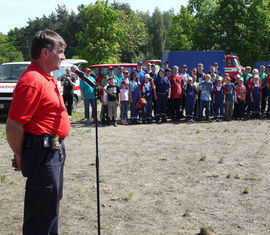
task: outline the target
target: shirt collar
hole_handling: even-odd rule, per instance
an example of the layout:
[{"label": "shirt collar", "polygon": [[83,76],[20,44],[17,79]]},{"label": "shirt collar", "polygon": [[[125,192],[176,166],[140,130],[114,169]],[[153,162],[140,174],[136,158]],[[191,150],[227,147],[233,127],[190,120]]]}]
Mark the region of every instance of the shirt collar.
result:
[{"label": "shirt collar", "polygon": [[31,61],[31,66],[36,70],[44,77],[48,80],[53,80],[51,79],[55,80],[55,79],[51,74],[47,74],[40,66],[35,63],[36,62]]}]

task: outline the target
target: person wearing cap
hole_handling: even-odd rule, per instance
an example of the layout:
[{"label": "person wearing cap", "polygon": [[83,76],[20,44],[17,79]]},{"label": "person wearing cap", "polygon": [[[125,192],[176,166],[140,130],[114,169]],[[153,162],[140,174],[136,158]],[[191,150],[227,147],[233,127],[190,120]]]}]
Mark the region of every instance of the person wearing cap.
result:
[{"label": "person wearing cap", "polygon": [[261,105],[261,113],[264,114],[266,106],[266,102],[268,95],[266,83],[267,74],[265,72],[265,66],[263,65],[261,65],[259,69],[259,77],[261,81],[262,94]]},{"label": "person wearing cap", "polygon": [[235,112],[236,120],[244,120],[245,113],[245,109],[246,93],[246,88],[243,84],[244,79],[242,77],[239,79],[239,83],[236,87],[235,94]]},{"label": "person wearing cap", "polygon": [[259,118],[260,116],[260,111],[261,95],[262,89],[259,80],[260,79],[258,74],[255,74],[253,78],[253,83],[251,84],[250,91],[250,95],[253,109],[252,112],[254,118]]},{"label": "person wearing cap", "polygon": [[227,121],[231,121],[233,118],[234,113],[233,112],[235,97],[235,90],[236,88],[234,84],[232,82],[231,84],[231,79],[228,74],[224,79],[225,79],[225,93],[226,91],[225,100],[225,115],[224,119]]},{"label": "person wearing cap", "polygon": [[194,106],[196,99],[196,95],[198,92],[196,85],[192,82],[197,80],[196,79],[194,76],[194,80],[193,79],[192,77],[189,77],[185,86],[185,90],[186,98],[185,103],[186,101],[186,120],[187,122],[191,122],[194,121]]},{"label": "person wearing cap", "polygon": [[63,87],[63,96],[64,102],[66,105],[67,110],[70,118],[72,117],[72,108],[74,95],[74,91],[73,89],[75,85],[76,81],[76,78],[73,76],[71,76],[71,73],[69,68],[66,68],[66,75],[65,77],[61,79],[61,84]]},{"label": "person wearing cap", "polygon": [[143,62],[139,61],[137,64],[135,71],[135,73],[136,71],[139,78],[140,83],[142,83],[144,79],[145,72],[142,68]]},{"label": "person wearing cap", "polygon": [[221,76],[221,74],[218,70],[218,63],[216,61],[213,66],[215,67],[215,73],[219,76]]},{"label": "person wearing cap", "polygon": [[205,80],[200,83],[200,92],[201,90],[200,99],[200,109],[199,120],[201,121],[203,117],[203,110],[205,107],[206,111],[206,120],[209,121],[210,113],[211,100],[212,100],[211,96],[213,89],[213,85],[209,78],[211,78],[209,74],[208,73],[205,77]]},{"label": "person wearing cap", "polygon": [[184,80],[182,76],[178,74],[179,70],[179,68],[176,64],[174,67],[173,65],[173,72],[170,78],[171,86],[171,94],[170,98],[171,102],[171,107],[169,107],[170,115],[171,119],[175,121],[180,121],[181,115],[180,116],[180,111],[182,103],[182,96],[184,84]]},{"label": "person wearing cap", "polygon": [[226,91],[225,87],[222,83],[222,78],[220,75],[217,79],[217,83],[214,87],[213,92],[213,96],[214,112],[215,120],[218,121],[223,121],[224,115],[224,111],[225,97]]},{"label": "person wearing cap", "polygon": [[165,76],[165,71],[164,69],[160,69],[157,77],[154,82],[156,87],[157,98],[156,113],[156,122],[159,123],[161,117],[163,123],[167,121],[166,114],[167,105],[167,101],[170,97],[171,93],[171,84],[169,78]]},{"label": "person wearing cap", "polygon": [[123,73],[123,77],[120,82],[120,87],[121,89],[122,85],[124,81],[127,85],[128,83],[127,88],[128,90],[129,88],[129,71],[128,70],[124,70]]},{"label": "person wearing cap", "polygon": [[[84,99],[84,109],[85,119],[87,120],[87,124],[92,124],[92,120],[91,122],[89,113],[90,111],[89,107],[91,104],[92,114],[92,118],[94,121],[95,115],[95,92],[93,87],[92,87],[87,83],[81,79],[80,80],[80,88],[82,99],[83,101]],[[94,78],[90,76],[90,70],[88,69],[85,70],[85,75],[94,83],[96,82]]]},{"label": "person wearing cap", "polygon": [[[109,78],[112,77],[115,79],[115,84],[119,86],[120,84],[120,80],[119,82],[118,78],[114,73],[114,67],[113,66],[109,66],[108,69],[108,76]],[[104,82],[104,77],[102,81],[102,86],[104,86],[105,80]],[[110,84],[110,81],[109,82]]]},{"label": "person wearing cap", "polygon": [[143,122],[144,124],[147,120],[148,123],[152,123],[152,105],[153,101],[152,98],[154,97],[155,101],[157,98],[156,93],[156,89],[152,78],[151,78],[149,74],[145,74],[144,81],[141,85],[141,93],[142,97],[146,100],[147,103],[145,108],[143,111]]},{"label": "person wearing cap", "polygon": [[133,72],[130,79],[129,86],[129,98],[131,113],[131,124],[139,124],[138,119],[139,112],[138,111],[136,107],[136,105],[139,100],[141,95],[140,88],[140,83],[138,75],[139,74],[135,71],[133,71]]}]

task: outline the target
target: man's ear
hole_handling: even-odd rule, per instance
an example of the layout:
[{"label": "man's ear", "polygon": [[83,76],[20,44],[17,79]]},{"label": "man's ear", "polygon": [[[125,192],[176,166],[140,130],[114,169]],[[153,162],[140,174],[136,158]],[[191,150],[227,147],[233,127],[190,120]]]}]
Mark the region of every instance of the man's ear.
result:
[{"label": "man's ear", "polygon": [[48,49],[46,48],[42,48],[41,53],[43,54],[41,55],[47,56],[48,54]]}]

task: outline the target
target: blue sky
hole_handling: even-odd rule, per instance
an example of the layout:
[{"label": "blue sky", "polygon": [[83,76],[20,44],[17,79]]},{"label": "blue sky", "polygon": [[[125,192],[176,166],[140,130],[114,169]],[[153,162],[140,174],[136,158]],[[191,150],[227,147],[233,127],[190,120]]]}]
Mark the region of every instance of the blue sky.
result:
[{"label": "blue sky", "polygon": [[[32,0],[0,0],[0,32],[7,34],[8,31],[16,27],[20,28],[26,26],[29,19],[33,20],[33,19],[41,17],[44,15],[47,16],[56,10],[57,5],[65,5],[70,13],[72,10],[77,13],[77,7],[81,4],[87,5],[96,1],[94,0]],[[137,0],[117,0],[118,2],[129,3],[133,10],[148,11],[152,13],[157,6],[161,10],[169,10],[173,8],[175,12],[179,11],[182,4],[186,7],[188,0]],[[114,2],[110,0],[109,2]]]}]

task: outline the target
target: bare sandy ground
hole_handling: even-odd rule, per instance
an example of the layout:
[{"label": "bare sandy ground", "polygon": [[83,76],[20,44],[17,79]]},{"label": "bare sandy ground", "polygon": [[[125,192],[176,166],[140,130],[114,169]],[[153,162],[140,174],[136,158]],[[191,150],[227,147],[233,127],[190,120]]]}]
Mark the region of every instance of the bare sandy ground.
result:
[{"label": "bare sandy ground", "polygon": [[[269,143],[270,125],[269,120],[254,120],[243,122],[238,121],[218,123],[173,124],[173,123],[131,126],[105,127],[99,128],[100,185],[101,205],[101,234],[111,235],[159,235],[164,234],[181,235],[198,234],[202,225],[210,226],[216,234],[248,235],[270,234],[270,184],[269,180],[270,168],[270,147]],[[97,234],[96,202],[95,129],[80,123],[73,123],[71,133],[65,141],[67,150],[67,157],[65,169],[65,177],[64,194],[61,204],[61,212],[59,224],[60,234],[79,234],[86,235]],[[0,190],[0,235],[7,235],[21,234],[25,180],[19,172],[13,172],[10,161],[12,154],[5,140],[4,124],[0,124],[0,145],[0,173],[1,177]]]}]

